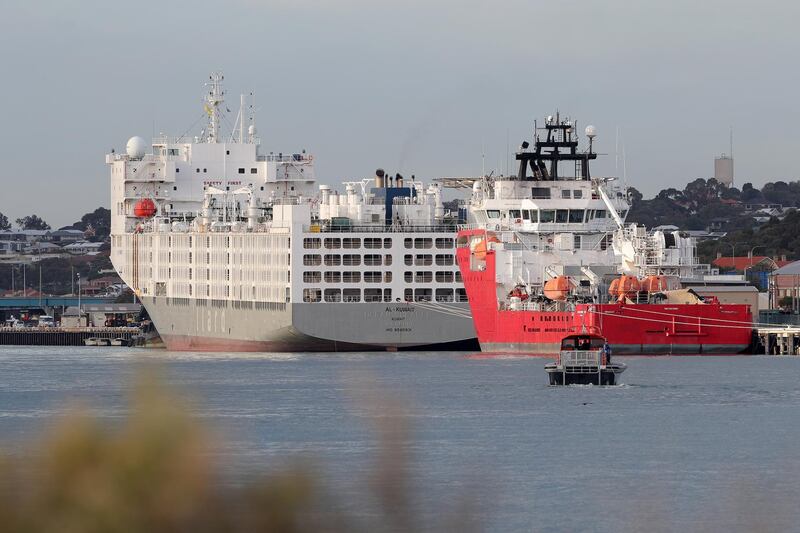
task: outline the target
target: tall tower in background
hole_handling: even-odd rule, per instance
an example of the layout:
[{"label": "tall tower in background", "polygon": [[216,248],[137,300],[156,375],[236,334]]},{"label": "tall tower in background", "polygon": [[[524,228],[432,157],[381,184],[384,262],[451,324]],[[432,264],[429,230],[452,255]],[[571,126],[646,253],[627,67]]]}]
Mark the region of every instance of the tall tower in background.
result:
[{"label": "tall tower in background", "polygon": [[733,186],[734,180],[733,144],[733,130],[731,125],[730,132],[730,155],[722,154],[719,157],[715,158],[714,167],[714,178],[719,182],[729,187]]},{"label": "tall tower in background", "polygon": [[733,185],[734,179],[734,165],[732,156],[724,154],[714,159],[714,178],[719,182],[729,187]]}]

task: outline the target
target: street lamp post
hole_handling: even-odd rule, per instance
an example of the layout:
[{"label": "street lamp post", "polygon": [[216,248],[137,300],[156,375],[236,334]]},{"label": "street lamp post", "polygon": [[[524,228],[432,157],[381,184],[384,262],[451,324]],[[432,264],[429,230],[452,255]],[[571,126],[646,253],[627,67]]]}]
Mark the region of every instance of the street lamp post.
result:
[{"label": "street lamp post", "polygon": [[735,272],[735,249],[736,243],[720,243],[722,244],[726,244],[730,246],[731,246],[731,267]]}]

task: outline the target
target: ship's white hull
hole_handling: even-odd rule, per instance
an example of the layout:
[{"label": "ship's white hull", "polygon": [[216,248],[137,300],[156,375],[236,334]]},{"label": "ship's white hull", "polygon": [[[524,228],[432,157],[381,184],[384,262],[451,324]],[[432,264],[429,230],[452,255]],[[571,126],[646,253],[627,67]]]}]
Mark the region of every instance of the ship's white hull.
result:
[{"label": "ship's white hull", "polygon": [[143,297],[142,301],[168,349],[179,351],[229,351],[254,352],[343,351],[429,347],[460,343],[468,345],[475,341],[475,333],[467,303],[319,303],[271,304],[266,308],[258,309],[248,303],[231,301],[226,305],[219,301],[188,299],[169,299],[165,297]]}]

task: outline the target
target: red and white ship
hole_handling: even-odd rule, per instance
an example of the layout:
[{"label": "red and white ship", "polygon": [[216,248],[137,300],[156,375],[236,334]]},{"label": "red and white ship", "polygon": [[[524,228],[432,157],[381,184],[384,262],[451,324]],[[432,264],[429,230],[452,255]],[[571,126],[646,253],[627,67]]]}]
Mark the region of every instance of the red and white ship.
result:
[{"label": "red and white ship", "polygon": [[579,151],[574,121],[548,116],[543,128],[535,127],[533,148],[525,141],[516,155],[520,167],[515,177],[486,177],[474,182],[470,210],[476,223],[465,226],[458,233],[457,258],[467,293],[478,338],[483,351],[551,355],[557,353],[562,337],[585,329],[605,336],[616,354],[737,354],[749,348],[752,337],[752,316],[749,306],[742,304],[722,304],[714,298],[703,298],[681,287],[681,280],[701,276],[711,269],[697,262],[694,240],[678,232],[647,231],[644,227],[624,223],[630,202],[615,178],[592,177],[588,164],[598,156],[591,147],[596,133],[593,126],[587,127],[588,149]]}]

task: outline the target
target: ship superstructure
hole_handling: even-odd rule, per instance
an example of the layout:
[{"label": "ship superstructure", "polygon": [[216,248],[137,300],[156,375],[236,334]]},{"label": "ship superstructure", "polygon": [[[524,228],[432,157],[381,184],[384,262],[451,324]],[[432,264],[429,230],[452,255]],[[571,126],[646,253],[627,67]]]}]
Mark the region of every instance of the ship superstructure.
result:
[{"label": "ship superstructure", "polygon": [[199,136],[178,138],[156,137],[148,154],[146,142],[136,136],[129,141],[124,154],[110,153],[106,159],[111,168],[112,260],[121,277],[141,299],[169,349],[279,351],[397,348],[465,342],[475,338],[459,270],[454,260],[456,220],[444,212],[439,185],[388,175],[379,169],[373,178],[343,183],[343,191],[316,183],[313,156],[307,152],[262,154],[252,111],[248,114],[244,97],[232,132],[225,137],[221,131],[224,96],[221,74],[211,75],[203,105],[209,122]]},{"label": "ship superstructure", "polygon": [[575,121],[555,115],[547,118],[542,129],[535,124],[533,146],[524,141],[516,155],[519,166],[517,176],[480,179],[472,182],[473,195],[469,206],[476,223],[462,226],[458,240],[458,257],[482,350],[536,353],[556,353],[562,337],[591,325],[622,351],[630,353],[736,353],[749,345],[751,320],[747,306],[727,305],[703,301],[688,291],[680,291],[680,279],[697,277],[709,271],[709,266],[698,263],[694,241],[680,232],[649,231],[638,225],[624,223],[630,204],[617,178],[592,176],[589,163],[598,157],[592,146],[597,130],[587,126],[588,148],[580,150]]}]

